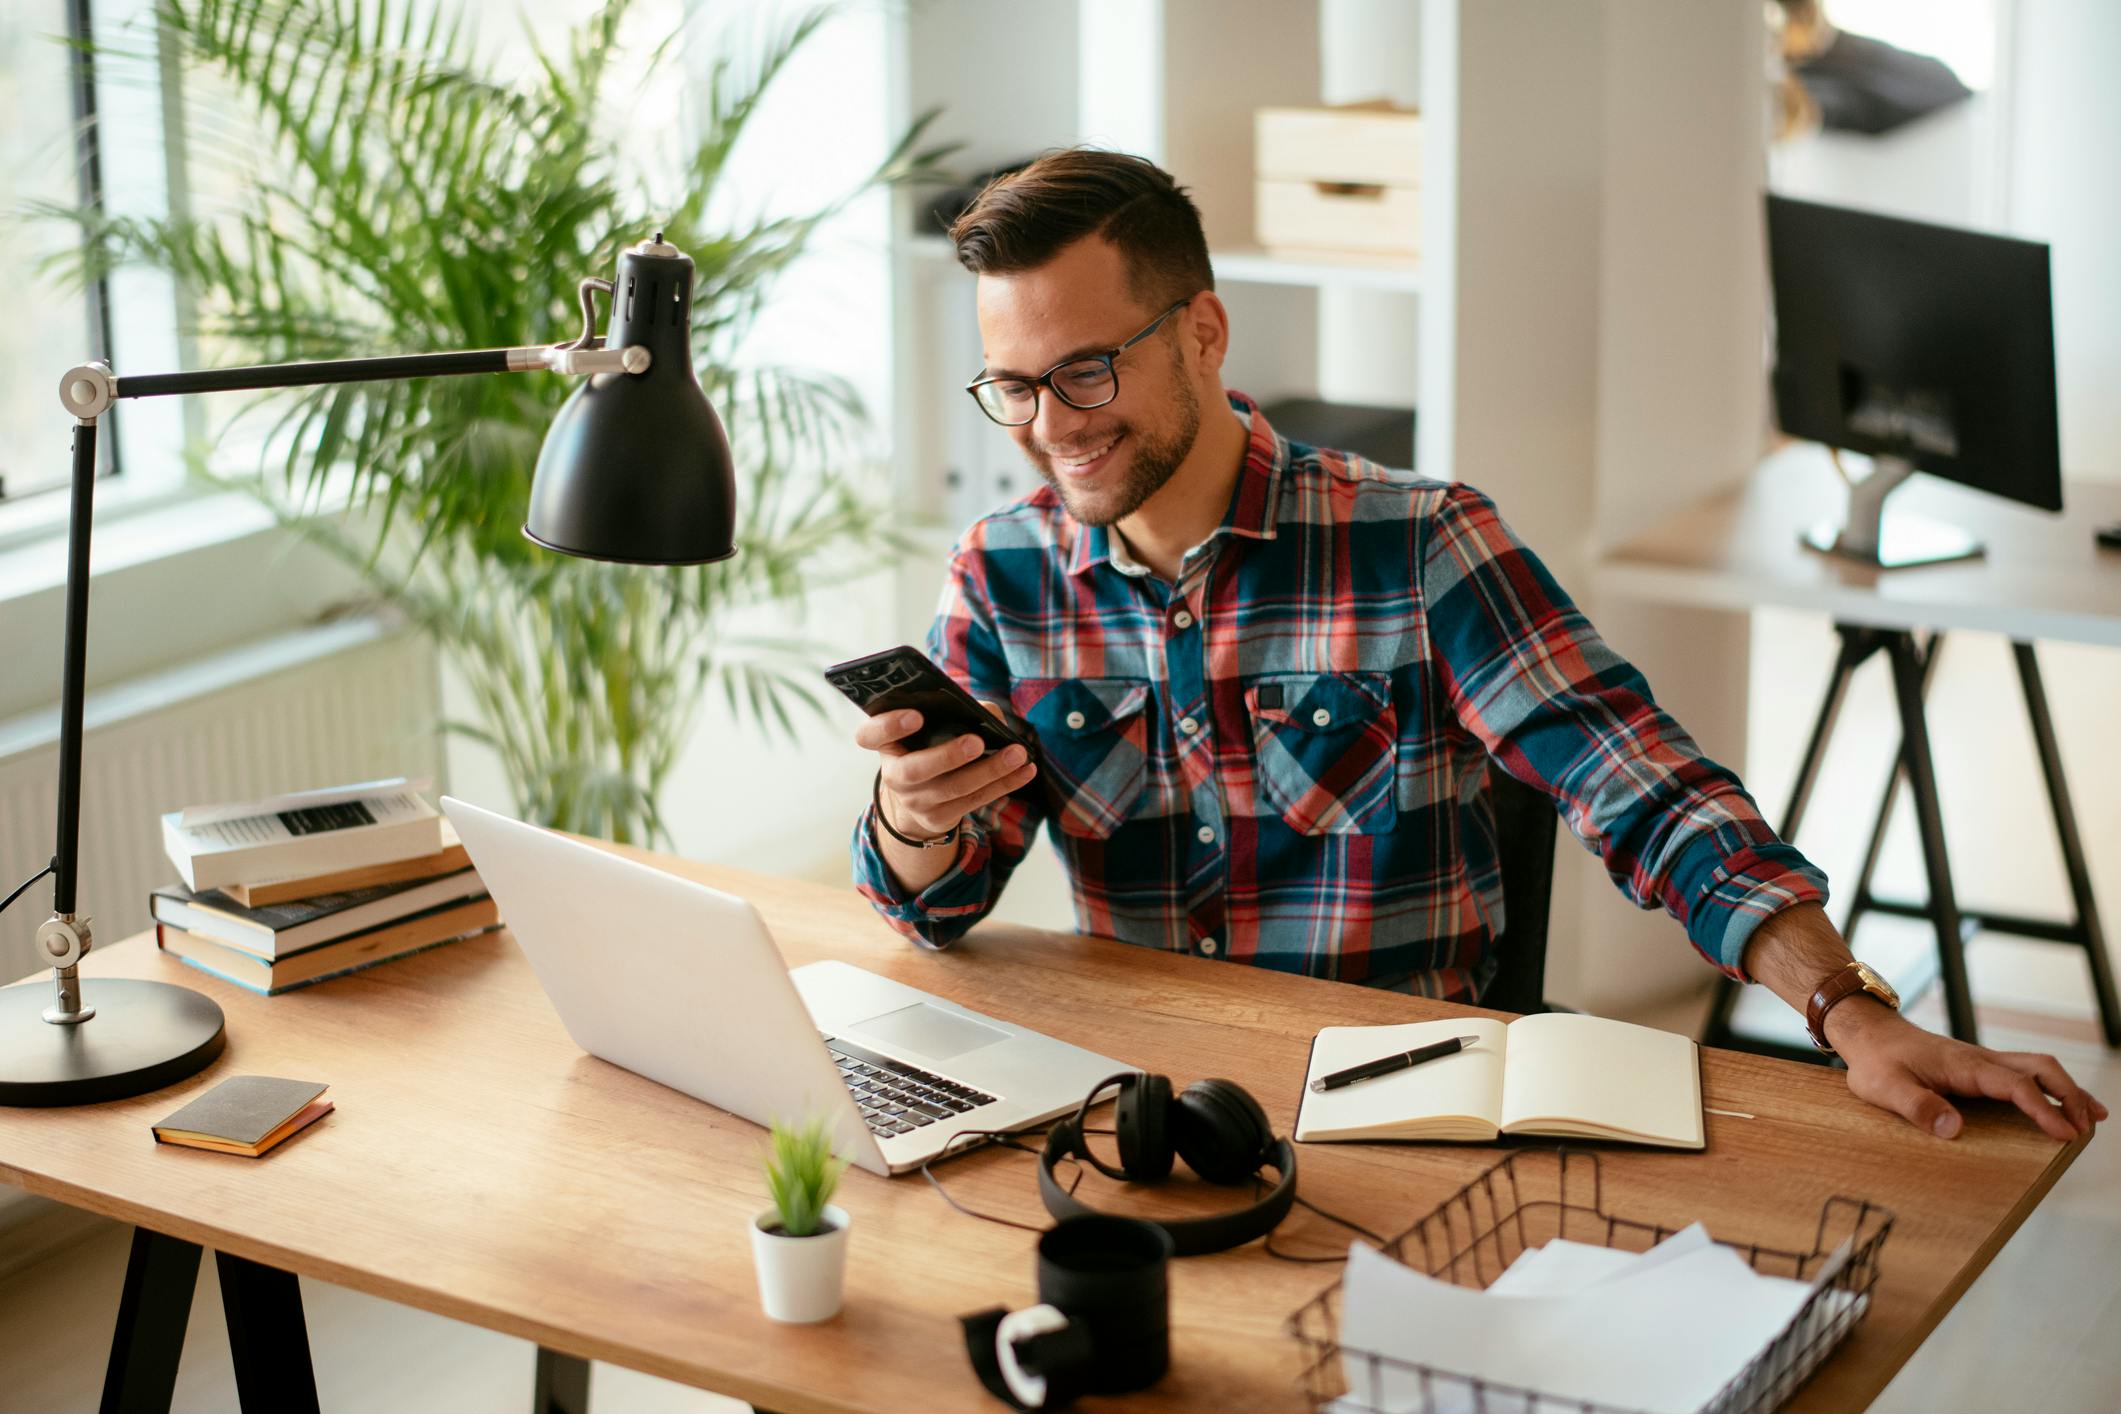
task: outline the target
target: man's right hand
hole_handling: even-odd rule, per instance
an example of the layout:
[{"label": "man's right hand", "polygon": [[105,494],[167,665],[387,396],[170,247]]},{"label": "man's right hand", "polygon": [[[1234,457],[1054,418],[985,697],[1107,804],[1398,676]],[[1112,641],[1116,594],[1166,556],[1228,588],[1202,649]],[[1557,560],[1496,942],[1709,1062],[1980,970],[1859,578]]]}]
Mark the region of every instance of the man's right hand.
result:
[{"label": "man's right hand", "polygon": [[[985,742],[971,733],[930,748],[911,750],[902,743],[922,726],[921,714],[907,709],[866,719],[855,731],[856,743],[881,755],[881,803],[893,828],[913,838],[932,838],[948,834],[964,816],[1022,787],[1034,778],[1038,769],[1019,745],[982,757]],[[900,866],[902,855],[920,855],[880,832],[879,841],[903,883],[910,883]],[[991,704],[982,704],[999,718],[1001,712]]]}]

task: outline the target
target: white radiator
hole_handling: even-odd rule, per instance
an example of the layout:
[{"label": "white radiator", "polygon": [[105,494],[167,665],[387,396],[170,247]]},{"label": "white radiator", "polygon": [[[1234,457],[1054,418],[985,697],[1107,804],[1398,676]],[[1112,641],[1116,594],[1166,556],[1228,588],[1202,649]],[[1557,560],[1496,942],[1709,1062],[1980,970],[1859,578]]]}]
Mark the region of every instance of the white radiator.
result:
[{"label": "white radiator", "polygon": [[[97,944],[112,944],[149,926],[148,891],[177,877],[162,851],[159,815],[172,809],[389,776],[425,777],[443,785],[436,656],[431,644],[414,632],[365,617],[309,628],[252,644],[170,671],[89,694],[85,716],[78,908],[91,916]],[[57,711],[52,710],[0,723],[0,898],[42,865],[53,851],[56,825]],[[33,934],[51,910],[50,880],[45,878],[0,916],[0,982],[34,972]]]}]

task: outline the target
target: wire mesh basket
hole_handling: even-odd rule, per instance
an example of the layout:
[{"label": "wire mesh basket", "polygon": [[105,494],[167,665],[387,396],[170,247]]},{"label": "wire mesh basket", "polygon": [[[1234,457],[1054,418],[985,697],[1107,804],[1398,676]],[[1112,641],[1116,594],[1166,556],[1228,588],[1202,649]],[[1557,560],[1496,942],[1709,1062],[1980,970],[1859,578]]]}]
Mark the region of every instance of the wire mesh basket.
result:
[{"label": "wire mesh basket", "polygon": [[[1522,1254],[1556,1238],[1634,1252],[1646,1251],[1679,1230],[1607,1212],[1597,1154],[1549,1148],[1518,1150],[1491,1167],[1385,1246],[1384,1254],[1432,1278],[1483,1291]],[[1875,1204],[1838,1195],[1822,1204],[1812,1249],[1802,1254],[1716,1236],[1763,1275],[1820,1283],[1780,1334],[1702,1408],[1701,1414],[1764,1414],[1789,1398],[1866,1313],[1893,1213]],[[1301,1382],[1311,1405],[1338,1414],[1545,1414],[1575,1410],[1583,1414],[1636,1414],[1613,1406],[1483,1380],[1369,1351],[1344,1350],[1340,1343],[1342,1286],[1338,1282],[1292,1313],[1285,1325],[1306,1351]]]}]

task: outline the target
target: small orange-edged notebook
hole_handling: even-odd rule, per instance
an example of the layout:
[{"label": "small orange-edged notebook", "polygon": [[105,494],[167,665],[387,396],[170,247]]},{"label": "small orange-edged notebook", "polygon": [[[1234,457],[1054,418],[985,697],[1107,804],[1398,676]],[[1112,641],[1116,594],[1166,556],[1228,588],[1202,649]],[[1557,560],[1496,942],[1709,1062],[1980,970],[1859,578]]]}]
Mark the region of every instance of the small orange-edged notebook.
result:
[{"label": "small orange-edged notebook", "polygon": [[326,1084],[261,1076],[236,1076],[224,1081],[151,1127],[157,1142],[258,1157],[333,1110],[333,1102],[321,1098]]}]

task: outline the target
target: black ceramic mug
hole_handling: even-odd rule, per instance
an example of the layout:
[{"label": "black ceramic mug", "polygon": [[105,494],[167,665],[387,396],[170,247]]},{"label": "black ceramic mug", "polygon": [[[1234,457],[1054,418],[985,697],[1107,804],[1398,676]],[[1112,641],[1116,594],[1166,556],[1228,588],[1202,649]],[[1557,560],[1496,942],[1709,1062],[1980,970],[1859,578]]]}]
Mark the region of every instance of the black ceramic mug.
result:
[{"label": "black ceramic mug", "polygon": [[1121,1394],[1145,1388],[1165,1375],[1169,1364],[1168,1265],[1175,1249],[1170,1235],[1157,1224],[1103,1214],[1068,1217],[1040,1236],[1036,1272],[1040,1304],[1013,1313],[997,1307],[960,1317],[975,1373],[990,1392],[1017,1409],[1059,1409],[1083,1394]]},{"label": "black ceramic mug", "polygon": [[1139,1390],[1162,1378],[1169,1366],[1168,1264],[1174,1252],[1171,1237],[1158,1225],[1130,1218],[1100,1215],[1065,1218],[1044,1234],[1038,1242],[1037,1282],[1040,1299],[1088,1331],[1090,1356],[1080,1387],[1088,1393],[1113,1394]]}]

